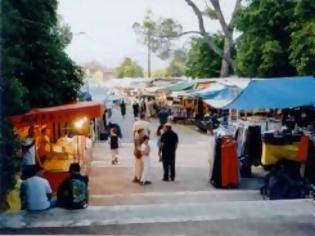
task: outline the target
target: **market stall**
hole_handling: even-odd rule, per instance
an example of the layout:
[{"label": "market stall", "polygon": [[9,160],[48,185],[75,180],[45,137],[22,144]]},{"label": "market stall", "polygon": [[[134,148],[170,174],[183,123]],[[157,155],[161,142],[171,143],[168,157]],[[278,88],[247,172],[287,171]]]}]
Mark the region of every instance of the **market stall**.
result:
[{"label": "market stall", "polygon": [[[278,110],[282,115],[282,119],[277,116],[269,117],[259,116],[243,117],[243,119],[233,123],[237,145],[237,155],[239,159],[239,168],[241,177],[251,177],[251,165],[262,165],[267,171],[272,170],[266,177],[263,193],[267,195],[272,199],[291,198],[298,196],[303,196],[305,190],[304,185],[308,180],[315,185],[309,173],[304,171],[309,168],[309,163],[314,163],[315,157],[315,152],[310,152],[310,148],[315,144],[310,140],[314,140],[314,121],[305,114],[301,108],[292,110],[292,108],[308,106],[313,107],[315,100],[315,79],[312,77],[289,77],[291,78],[256,79],[252,79],[239,95],[233,98],[225,99],[208,99],[207,101],[210,105],[219,109],[235,109],[239,111],[257,111],[261,109]],[[296,122],[297,118],[289,115],[289,119],[284,119],[284,111],[278,109],[289,109],[289,111],[294,111],[294,116],[299,116],[303,122]],[[270,178],[275,182],[279,183],[279,186],[271,185]],[[276,114],[274,111],[269,114]]]},{"label": "market stall", "polygon": [[21,115],[9,117],[15,126],[16,132],[21,138],[25,138],[30,127],[34,128],[35,134],[35,139],[36,155],[38,156],[39,164],[45,171],[45,176],[49,181],[54,191],[56,191],[59,185],[67,175],[70,164],[75,162],[80,164],[82,170],[87,175],[92,153],[92,139],[95,134],[95,128],[96,118],[101,117],[104,109],[102,104],[94,102],[79,102],[77,103],[52,107],[34,109],[27,113]]}]

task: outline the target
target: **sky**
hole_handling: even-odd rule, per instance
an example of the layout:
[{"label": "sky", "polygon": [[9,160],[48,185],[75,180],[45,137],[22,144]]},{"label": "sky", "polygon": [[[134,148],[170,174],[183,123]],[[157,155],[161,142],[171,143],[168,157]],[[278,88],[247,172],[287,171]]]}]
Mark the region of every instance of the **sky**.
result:
[{"label": "sky", "polygon": [[[73,38],[71,43],[66,50],[72,59],[81,65],[93,61],[97,62],[104,66],[112,68],[117,67],[126,56],[130,57],[138,62],[142,67],[146,68],[147,52],[145,46],[138,43],[137,38],[131,26],[136,22],[141,22],[146,14],[146,10],[151,10],[155,19],[160,17],[167,18],[172,18],[183,26],[184,31],[195,30],[199,29],[197,19],[192,10],[183,0],[58,0],[59,4],[58,8],[58,12],[66,23],[70,26],[73,33]],[[220,0],[222,11],[229,21],[234,7],[235,0]],[[163,61],[154,56],[152,62],[152,69],[160,69],[167,66],[168,61]],[[217,21],[210,20],[206,20],[206,27],[209,32],[217,32],[220,28]],[[189,41],[189,36],[176,41],[176,46],[180,48],[186,45]],[[202,10],[206,7],[205,3],[209,0],[195,0]]]}]

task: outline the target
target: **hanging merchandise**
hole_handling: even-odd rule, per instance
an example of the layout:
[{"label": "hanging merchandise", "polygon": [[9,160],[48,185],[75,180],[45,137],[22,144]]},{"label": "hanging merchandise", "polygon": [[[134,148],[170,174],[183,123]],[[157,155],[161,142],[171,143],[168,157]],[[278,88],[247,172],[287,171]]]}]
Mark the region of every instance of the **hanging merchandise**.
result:
[{"label": "hanging merchandise", "polygon": [[236,151],[236,144],[235,140],[231,137],[224,136],[226,137],[220,137],[216,138],[215,145],[215,150],[214,161],[211,179],[211,183],[217,188],[233,188],[237,187],[239,183],[238,168],[238,163]]}]

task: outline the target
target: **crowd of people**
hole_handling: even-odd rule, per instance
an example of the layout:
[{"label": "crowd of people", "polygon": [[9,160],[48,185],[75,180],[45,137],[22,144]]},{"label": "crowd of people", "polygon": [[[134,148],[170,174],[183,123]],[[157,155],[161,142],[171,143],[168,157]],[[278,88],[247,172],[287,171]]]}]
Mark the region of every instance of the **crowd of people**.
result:
[{"label": "crowd of people", "polygon": [[[132,111],[135,121],[133,127],[133,133],[132,131],[134,146],[134,173],[133,182],[145,185],[151,184],[150,168],[151,164],[151,152],[152,148],[150,145],[150,138],[155,135],[157,139],[157,143],[159,160],[162,164],[164,172],[162,178],[163,181],[175,181],[175,154],[178,143],[178,135],[173,131],[172,126],[169,122],[170,111],[165,107],[158,106],[154,99],[135,98],[132,102]],[[109,121],[107,125],[105,122],[105,131],[108,135],[108,140],[111,152],[112,161],[112,165],[118,164],[119,152],[122,136],[121,130],[119,124]],[[149,121],[151,117],[157,117],[159,120],[159,126],[156,132],[152,133],[150,129],[151,126]],[[123,98],[119,105],[122,117],[123,119],[126,114],[126,104]],[[103,115],[108,119],[111,117],[112,112]]]}]

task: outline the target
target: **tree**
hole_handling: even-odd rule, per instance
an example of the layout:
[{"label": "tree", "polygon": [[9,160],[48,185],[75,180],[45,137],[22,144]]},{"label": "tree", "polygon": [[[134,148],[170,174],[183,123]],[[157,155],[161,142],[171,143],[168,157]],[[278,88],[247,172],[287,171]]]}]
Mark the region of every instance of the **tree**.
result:
[{"label": "tree", "polygon": [[128,77],[132,78],[143,77],[143,70],[141,66],[140,66],[134,61],[131,58],[127,57],[126,57],[121,64],[116,70],[117,77],[120,78]]},{"label": "tree", "polygon": [[151,11],[148,11],[142,23],[137,22],[133,24],[133,28],[138,37],[139,41],[143,44],[147,46],[148,54],[148,77],[151,78],[151,54],[155,52],[159,58],[163,59],[167,59],[170,55],[171,41],[162,36],[164,35],[168,35],[172,36],[182,31],[182,27],[173,20],[168,18],[169,19],[162,19],[154,20]]},{"label": "tree", "polygon": [[314,49],[315,45],[314,34],[315,36],[314,26],[315,24],[313,15],[315,11],[315,2],[310,0],[302,1],[296,0],[288,1],[264,0],[260,1],[252,0],[248,6],[241,11],[237,21],[237,27],[242,33],[237,46],[236,69],[237,73],[242,76],[264,76],[268,77],[273,76],[288,76],[314,74],[315,62],[314,58],[315,54]]},{"label": "tree", "polygon": [[290,53],[289,58],[291,65],[293,65],[299,75],[315,75],[315,22],[314,18],[315,8],[315,2],[311,0],[305,0],[301,1],[296,1],[293,15],[295,20],[290,23],[291,41],[289,51]]},{"label": "tree", "polygon": [[[229,75],[229,71],[233,66],[233,60],[232,55],[234,41],[233,43],[233,36],[235,25],[235,20],[238,12],[241,6],[241,0],[236,0],[235,6],[232,15],[230,22],[227,22],[222,12],[219,0],[209,0],[211,6],[207,5],[206,11],[201,11],[199,7],[191,0],[185,0],[188,5],[192,8],[194,12],[197,17],[199,26],[199,31],[185,32],[182,34],[192,33],[196,33],[201,35],[207,43],[210,49],[214,51],[218,55],[222,58],[220,73],[220,77],[225,77]],[[214,38],[208,33],[206,31],[205,25],[203,17],[205,15],[211,18],[211,19],[218,20],[221,27],[224,38],[224,45],[223,50],[217,45]]]},{"label": "tree", "polygon": [[[82,84],[82,73],[80,69],[67,55],[64,51],[66,44],[70,42],[69,35],[65,34],[67,27],[58,25],[57,6],[57,0],[52,0],[42,1],[38,0],[30,1],[17,0],[13,1],[5,0],[8,13],[3,16],[3,75],[9,88],[10,80],[16,78],[25,89],[24,94],[28,94],[24,102],[25,107],[37,107],[57,105],[68,102],[75,101],[79,90]],[[11,114],[17,111],[10,111]]]},{"label": "tree", "polygon": [[17,137],[14,133],[12,125],[4,117],[19,114],[35,107],[43,107],[57,105],[75,101],[82,83],[82,73],[80,69],[67,55],[64,51],[65,47],[71,41],[71,34],[68,26],[58,23],[57,8],[57,0],[3,0],[2,3],[3,14],[1,16],[2,47],[1,48],[2,59],[1,68],[2,78],[0,86],[1,97],[0,132],[0,185],[1,189],[0,194],[1,201],[6,192],[14,185],[16,167],[19,165],[16,156],[19,146],[19,141]]},{"label": "tree", "polygon": [[171,77],[179,77],[184,76],[186,68],[185,64],[187,59],[187,56],[186,51],[185,51],[182,49],[178,49],[173,52],[173,58],[169,65],[166,69],[166,76]]},{"label": "tree", "polygon": [[[191,47],[188,53],[188,57],[186,65],[186,75],[195,78],[204,78],[219,77],[220,75],[221,61],[221,57],[219,56],[212,50],[210,48],[203,38],[193,38],[191,42]],[[214,41],[218,47],[223,48],[224,44],[224,37],[221,35],[213,35]]]}]

